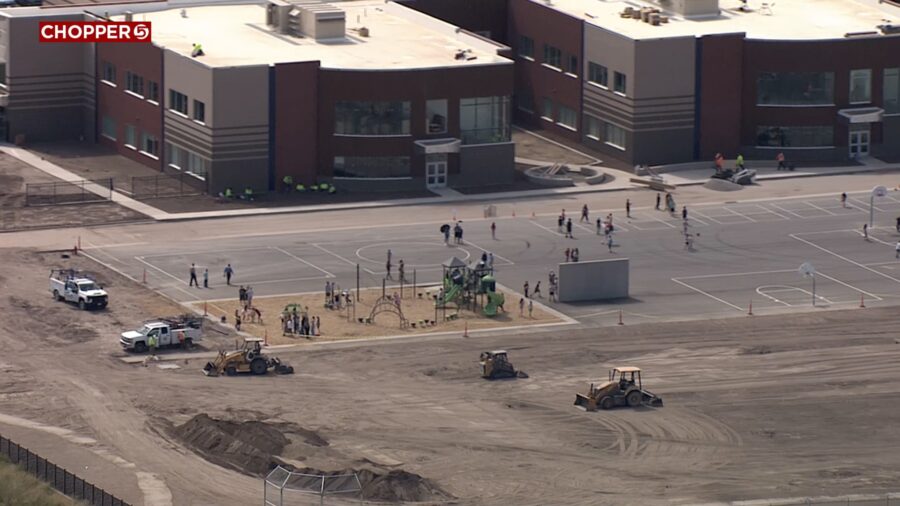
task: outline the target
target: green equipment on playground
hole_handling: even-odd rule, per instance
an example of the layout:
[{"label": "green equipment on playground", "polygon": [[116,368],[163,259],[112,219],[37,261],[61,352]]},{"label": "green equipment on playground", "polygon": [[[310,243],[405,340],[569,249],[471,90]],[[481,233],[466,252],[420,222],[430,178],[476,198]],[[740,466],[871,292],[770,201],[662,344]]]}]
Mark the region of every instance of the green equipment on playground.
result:
[{"label": "green equipment on playground", "polygon": [[496,283],[492,269],[479,262],[471,267],[458,258],[454,257],[442,264],[444,269],[442,288],[442,295],[435,300],[435,307],[446,310],[448,307],[458,312],[461,307],[470,305],[469,309],[474,311],[478,303],[478,295],[482,296],[482,312],[485,316],[492,317],[497,315],[498,309],[502,308],[505,300],[504,295],[496,291]]},{"label": "green equipment on playground", "polygon": [[493,275],[489,274],[481,278],[481,293],[485,294],[487,298],[487,302],[484,306],[482,311],[485,316],[492,317],[497,315],[498,309],[504,305],[505,301],[505,297],[503,293],[496,290],[496,281]]}]

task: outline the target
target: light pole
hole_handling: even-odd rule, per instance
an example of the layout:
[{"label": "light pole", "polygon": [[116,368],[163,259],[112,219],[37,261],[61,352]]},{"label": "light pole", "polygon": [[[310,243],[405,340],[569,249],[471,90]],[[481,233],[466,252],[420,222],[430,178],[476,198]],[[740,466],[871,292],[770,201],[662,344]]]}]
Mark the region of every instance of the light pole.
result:
[{"label": "light pole", "polygon": [[812,264],[808,262],[804,262],[799,268],[800,274],[805,277],[812,277],[812,304],[814,307],[816,302],[815,287],[816,271]]}]

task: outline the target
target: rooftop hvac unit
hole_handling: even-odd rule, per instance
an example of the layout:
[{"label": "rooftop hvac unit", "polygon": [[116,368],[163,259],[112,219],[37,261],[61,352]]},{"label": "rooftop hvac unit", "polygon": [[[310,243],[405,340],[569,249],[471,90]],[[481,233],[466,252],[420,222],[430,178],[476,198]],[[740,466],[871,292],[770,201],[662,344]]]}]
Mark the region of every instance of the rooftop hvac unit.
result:
[{"label": "rooftop hvac unit", "polygon": [[893,34],[900,33],[900,25],[887,24],[886,24],[876,26],[881,30],[883,34]]}]

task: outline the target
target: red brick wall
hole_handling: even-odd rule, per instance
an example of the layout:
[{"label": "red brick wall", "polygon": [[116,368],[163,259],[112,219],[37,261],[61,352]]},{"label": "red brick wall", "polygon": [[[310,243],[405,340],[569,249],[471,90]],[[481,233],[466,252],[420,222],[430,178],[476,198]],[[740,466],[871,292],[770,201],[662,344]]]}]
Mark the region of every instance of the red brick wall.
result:
[{"label": "red brick wall", "polygon": [[712,160],[716,153],[721,152],[727,157],[735,157],[741,144],[740,131],[741,133],[742,55],[744,39],[742,33],[733,35],[716,35],[702,37],[698,42],[700,46],[699,65],[699,121],[699,158],[703,160]]},{"label": "red brick wall", "polygon": [[318,134],[317,130],[319,89],[319,62],[302,62],[275,65],[274,75],[275,83],[275,136],[274,162],[276,188],[280,188],[284,176],[291,175],[296,183],[313,184],[316,180],[318,165]]}]

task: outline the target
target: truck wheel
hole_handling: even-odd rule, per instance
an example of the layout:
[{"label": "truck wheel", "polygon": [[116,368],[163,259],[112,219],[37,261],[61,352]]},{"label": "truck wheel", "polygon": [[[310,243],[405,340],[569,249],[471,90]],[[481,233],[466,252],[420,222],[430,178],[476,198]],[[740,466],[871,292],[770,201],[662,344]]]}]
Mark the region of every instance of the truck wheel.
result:
[{"label": "truck wheel", "polygon": [[626,399],[627,405],[630,407],[635,407],[639,406],[642,402],[643,398],[643,394],[637,390],[633,390],[627,394]]},{"label": "truck wheel", "polygon": [[608,410],[613,408],[615,404],[615,403],[612,397],[608,396],[601,398],[599,405],[600,405],[601,409]]},{"label": "truck wheel", "polygon": [[86,305],[84,299],[79,299],[78,306],[80,310],[84,310],[86,309]]},{"label": "truck wheel", "polygon": [[266,373],[268,367],[265,359],[261,357],[257,357],[251,361],[250,366],[251,373],[255,375],[261,375]]},{"label": "truck wheel", "polygon": [[186,338],[184,342],[184,348],[190,350],[193,346],[193,342],[191,338]]},{"label": "truck wheel", "polygon": [[53,292],[53,296],[55,300],[60,301],[64,300],[63,299],[63,297],[59,294],[58,290],[54,290]]},{"label": "truck wheel", "polygon": [[143,353],[147,351],[147,346],[145,342],[137,342],[134,346],[134,350],[139,353]]}]

